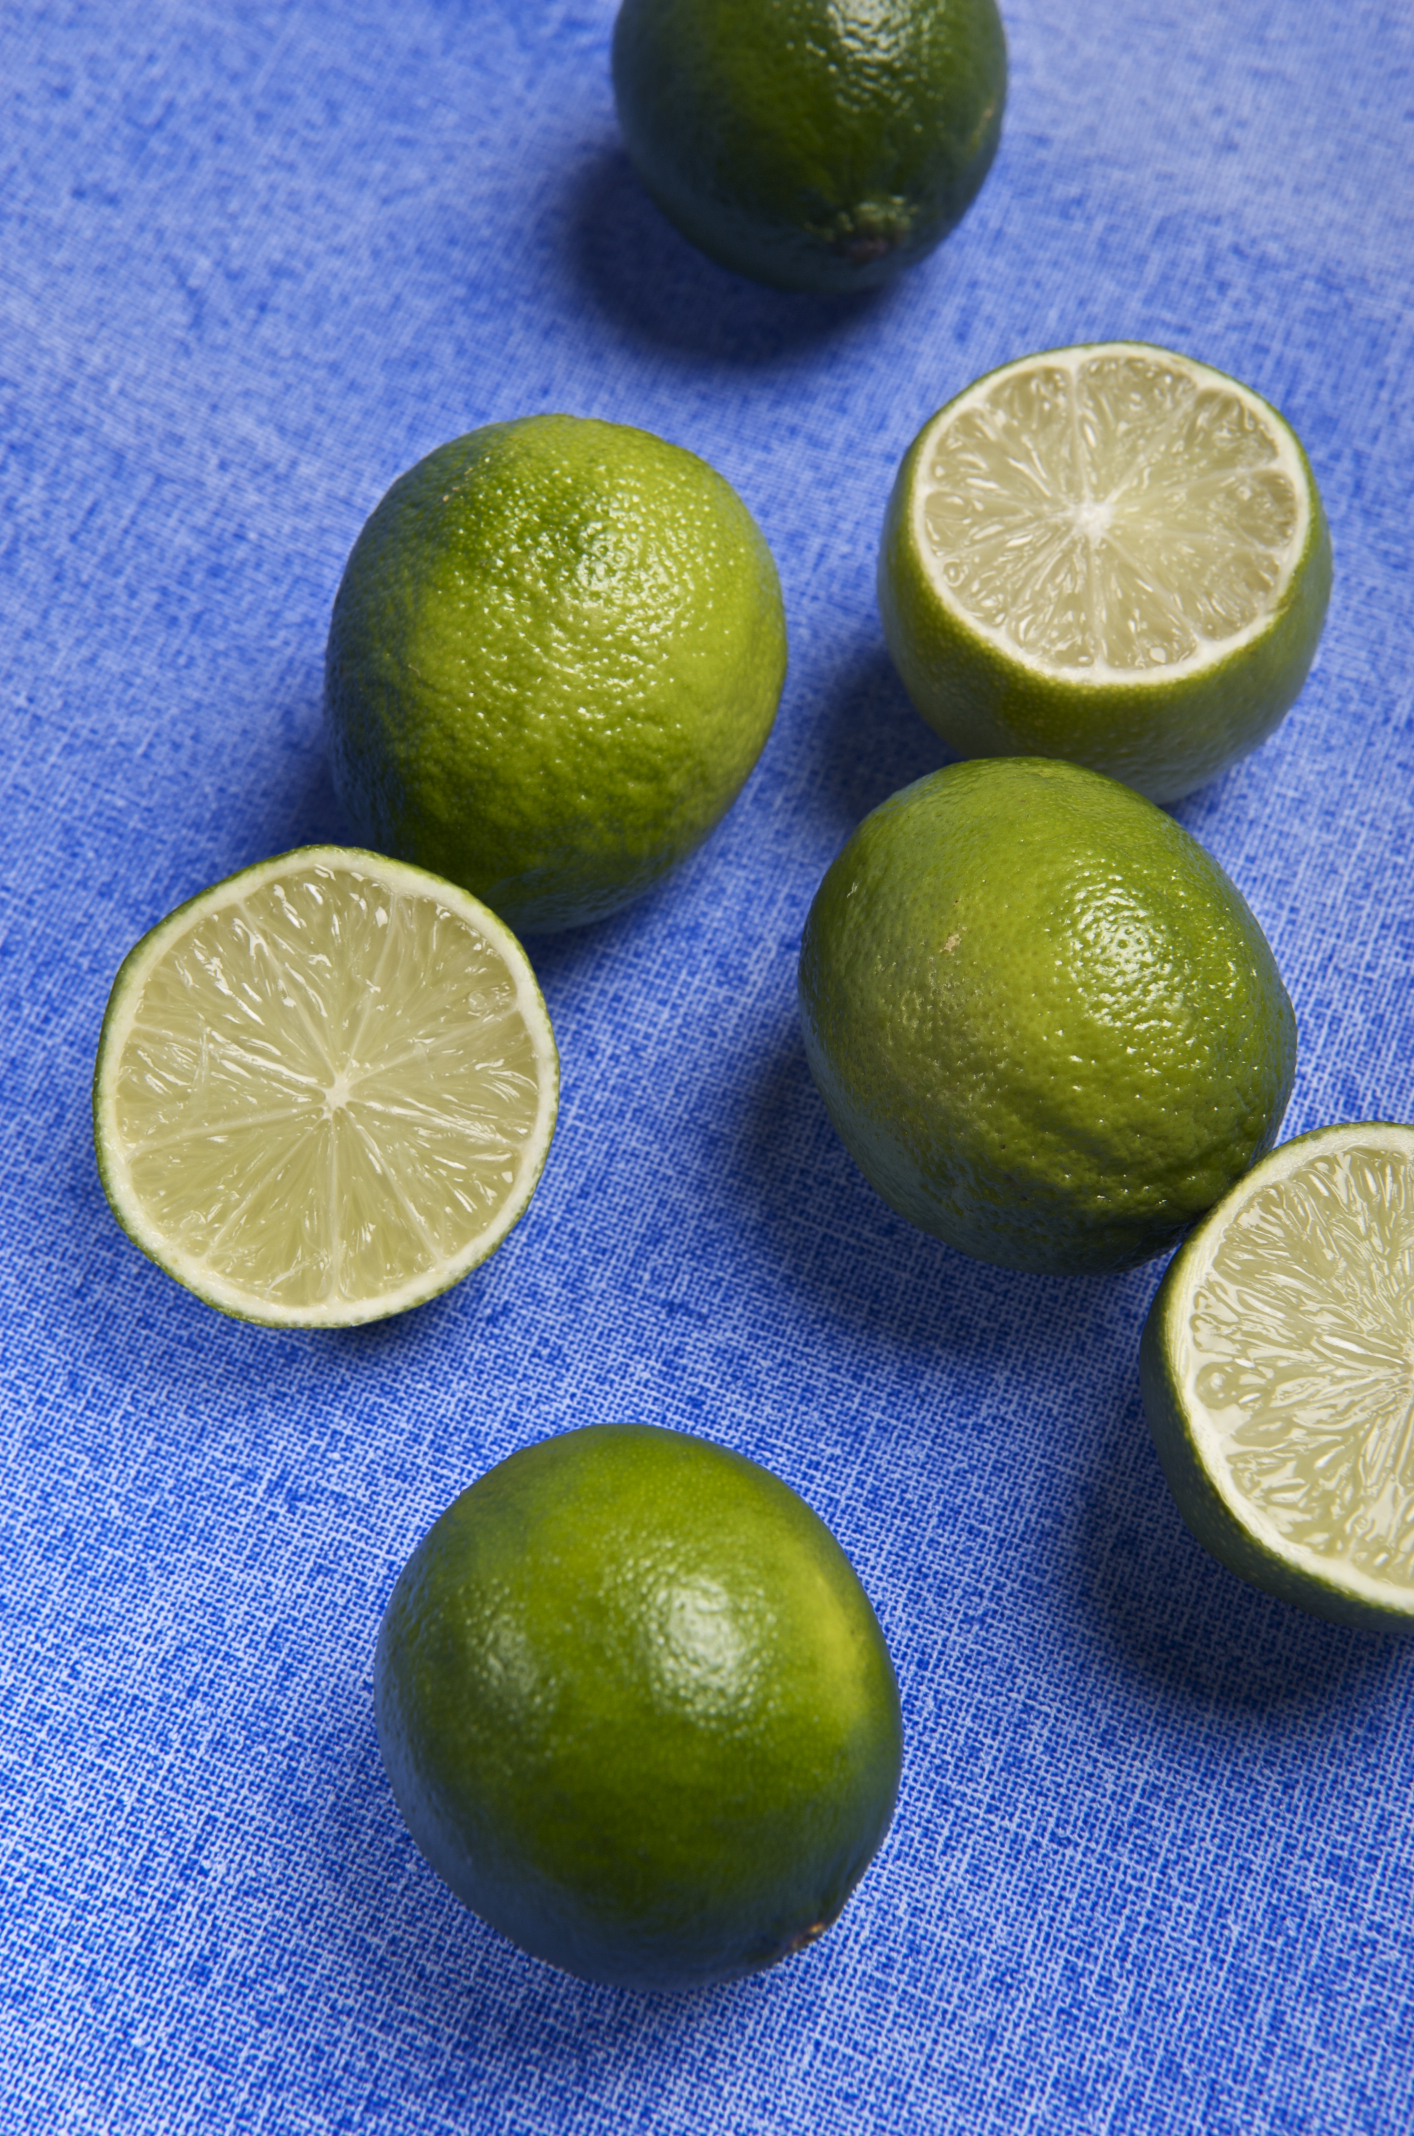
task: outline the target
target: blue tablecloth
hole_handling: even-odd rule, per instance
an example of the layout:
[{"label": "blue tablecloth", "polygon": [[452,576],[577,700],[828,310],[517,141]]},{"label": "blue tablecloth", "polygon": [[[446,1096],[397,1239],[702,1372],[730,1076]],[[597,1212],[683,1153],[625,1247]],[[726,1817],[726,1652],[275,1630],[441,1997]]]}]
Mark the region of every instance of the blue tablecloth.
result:
[{"label": "blue tablecloth", "polygon": [[[806,1072],[793,1009],[797,939],[817,879],[863,812],[944,755],[908,707],[883,650],[873,597],[874,542],[894,464],[923,418],[976,373],[1028,349],[1126,335],[1184,348],[1245,378],[1287,411],[1309,448],[1334,526],[1338,585],[1316,672],[1275,740],[1177,813],[1230,869],[1270,934],[1299,1013],[1302,1061],[1288,1125],[1414,1114],[1414,632],[1408,552],[1414,505],[1414,22],[1405,0],[1008,0],[1013,87],[1002,153],[976,208],[945,249],[887,297],[855,308],[775,295],[729,278],[681,243],[645,201],[618,148],[607,67],[611,0],[8,0],[0,27],[0,390],[3,394],[3,1461],[0,1652],[0,2119],[6,2129],[60,2132],[826,2132],[1401,2132],[1414,2125],[1414,1682],[1396,1646],[1313,1622],[1239,1585],[1190,1541],[1165,1490],[1139,1411],[1135,1343],[1156,1276],[1053,1282],[979,1268],[892,1219],[837,1145]],[[321,653],[334,586],[362,519],[400,469],[481,421],[550,408],[634,421],[702,452],[739,486],[778,556],[793,656],[778,730],[737,808],[692,865],[626,917],[534,948],[564,1057],[562,1122],[535,1207],[494,1263],[430,1308],[353,1336],[273,1335],[216,1317],[138,1257],[109,1217],[90,1154],[87,1081],[108,984],[130,942],[177,901],[244,862],[341,829],[320,738]],[[839,1926],[812,1953],[743,1986],[676,2004],[593,1990],[526,1960],[456,1906],[411,1848],[380,1770],[370,1713],[370,1647],[397,1568],[436,1513],[485,1466],[545,1431],[624,1416],[706,1432],[771,1464],[832,1523],[875,1599],[902,1677],[909,1750],[895,1830]]]}]

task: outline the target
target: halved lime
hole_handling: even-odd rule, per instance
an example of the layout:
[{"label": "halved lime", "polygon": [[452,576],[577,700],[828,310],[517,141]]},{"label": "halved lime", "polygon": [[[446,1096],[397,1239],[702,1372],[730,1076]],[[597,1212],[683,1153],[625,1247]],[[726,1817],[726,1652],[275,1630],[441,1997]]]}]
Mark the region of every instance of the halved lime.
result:
[{"label": "halved lime", "polygon": [[1215,1207],[1173,1260],[1151,1308],[1140,1350],[1145,1406],[1160,1458],[1184,1519],[1200,1542],[1241,1577],[1316,1614],[1385,1631],[1414,1632],[1414,1126],[1369,1123],[1321,1128],[1273,1150]]},{"label": "halved lime", "polygon": [[270,1325],[338,1328],[380,1318],[424,1301],[453,1284],[496,1249],[528,1204],[545,1161],[557,1111],[558,1057],[546,1009],[524,950],[505,925],[468,893],[417,868],[359,850],[310,846],[258,864],[209,888],[168,916],[136,945],[120,969],[106,1011],[95,1070],[94,1125],[100,1176],[119,1223],[152,1260],[218,1310]]},{"label": "halved lime", "polygon": [[1059,350],[1013,362],[977,381],[927,422],[902,462],[888,508],[878,569],[885,637],[919,713],[964,757],[1018,754],[1066,758],[1121,779],[1160,803],[1186,794],[1262,742],[1296,700],[1314,657],[1330,595],[1330,540],[1314,477],[1297,437],[1280,415],[1248,387],[1193,359],[1141,344],[1118,342]]}]

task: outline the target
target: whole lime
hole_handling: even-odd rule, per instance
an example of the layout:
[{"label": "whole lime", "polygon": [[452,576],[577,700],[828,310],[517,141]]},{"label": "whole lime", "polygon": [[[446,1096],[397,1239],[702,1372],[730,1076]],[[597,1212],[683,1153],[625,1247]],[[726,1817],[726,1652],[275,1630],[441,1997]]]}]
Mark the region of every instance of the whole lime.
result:
[{"label": "whole lime", "polygon": [[807,1057],[833,1123],[866,1177],[895,1212],[969,1254],[1007,1267],[1064,1273],[1117,1269],[1165,1251],[1274,1141],[1291,1090],[1297,1049],[1294,1015],[1266,938],[1231,880],[1190,835],[1150,802],[1108,778],[1061,762],[1011,758],[959,763],[908,786],[867,817],[826,874],[806,921],[798,984]]},{"label": "whole lime", "polygon": [[1006,44],[995,0],[688,0],[624,0],[614,29],[613,74],[620,123],[630,156],[651,196],[688,239],[730,269],[787,290],[850,292],[879,285],[932,249],[961,218],[986,177],[999,140],[1006,89]]},{"label": "whole lime", "polygon": [[835,1920],[889,1827],[902,1757],[898,1690],[881,1630],[853,1569],[826,1527],[789,1487],[751,1461],[695,1437],[651,1427],[603,1424],[537,1442],[500,1463],[455,1501],[420,1543],[398,1580],[378,1638],[374,1691],[381,1750],[398,1805],[421,1852],[460,1899],[527,1951],[585,1979],[642,1989],[689,1990],[761,1969],[805,1946]]},{"label": "whole lime", "polygon": [[338,589],[327,646],[325,712],[335,786],[358,840],[450,878],[490,906],[521,933],[595,920],[632,900],[691,852],[727,811],[770,732],[784,677],[787,648],[779,581],[765,540],[732,486],[696,456],[639,429],[556,414],[488,426],[441,446],[397,480],[361,530]]}]

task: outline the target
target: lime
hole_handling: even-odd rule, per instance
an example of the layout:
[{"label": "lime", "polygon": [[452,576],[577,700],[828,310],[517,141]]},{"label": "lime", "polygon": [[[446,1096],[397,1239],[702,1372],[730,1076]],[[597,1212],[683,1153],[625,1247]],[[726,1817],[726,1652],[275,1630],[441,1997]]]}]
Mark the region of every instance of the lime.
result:
[{"label": "lime", "polygon": [[598,1425],[539,1441],[490,1470],[441,1515],[399,1577],[380,1631],[374,1682],[379,1740],[397,1803],[422,1854],[461,1900],[528,1952],[588,1980],[641,1989],[689,1990],[758,1970],[804,1947],[833,1923],[888,1829],[900,1776],[901,1728],[896,1680],[877,1620],[849,1562],[823,1523],[785,1484],[751,1461],[698,1438],[642,1425]]},{"label": "lime", "polygon": [[612,74],[626,147],[650,195],[685,236],[728,268],[784,289],[847,293],[876,286],[931,250],[961,218],[986,177],[999,140],[1006,89],[1006,45],[995,0],[771,0],[624,0],[615,27]]},{"label": "lime", "polygon": [[1414,1632],[1414,1126],[1367,1123],[1324,1127],[1273,1150],[1213,1209],[1172,1262],[1151,1308],[1140,1349],[1145,1409],[1164,1470],[1186,1523],[1204,1546],[1242,1578],[1317,1615],[1382,1631]]},{"label": "lime", "polygon": [[974,383],[926,423],[902,462],[888,506],[879,561],[879,598],[887,642],[916,709],[962,756],[1037,755],[1065,758],[1110,774],[1160,802],[1174,800],[1211,778],[1266,739],[1298,697],[1316,650],[1331,590],[1331,544],[1315,481],[1296,434],[1255,392],[1205,365],[1142,344],[1111,343],[1052,352],[1014,362]]},{"label": "lime", "polygon": [[376,854],[314,846],[257,864],[193,897],[144,936],[121,965],[107,1006],[94,1075],[94,1134],[102,1182],[120,1225],[148,1256],[213,1307],[273,1326],[339,1327],[376,1319],[424,1301],[458,1280],[497,1248],[530,1201],[548,1151],[558,1099],[558,1061],[549,1019],[522,947],[496,917],[456,887]]},{"label": "lime", "polygon": [[543,416],[484,427],[435,450],[394,483],[359,535],[337,592],[328,644],[325,707],[336,788],[359,839],[456,880],[522,931],[540,931],[596,919],[631,901],[693,850],[730,806],[768,738],[784,678],[786,646],[779,582],[765,541],[733,488],[699,458],[638,429],[566,416]]},{"label": "lime", "polygon": [[1266,939],[1233,883],[1185,830],[1131,790],[1082,768],[1046,760],[1000,759],[957,764],[906,787],[866,818],[826,874],[808,917],[800,958],[800,1002],[807,1056],[834,1126],[866,1177],[895,1212],[977,1258],[1013,1268],[1065,1273],[1117,1269],[1163,1252],[1272,1144],[1290,1093],[1297,1047],[1293,1013]]}]

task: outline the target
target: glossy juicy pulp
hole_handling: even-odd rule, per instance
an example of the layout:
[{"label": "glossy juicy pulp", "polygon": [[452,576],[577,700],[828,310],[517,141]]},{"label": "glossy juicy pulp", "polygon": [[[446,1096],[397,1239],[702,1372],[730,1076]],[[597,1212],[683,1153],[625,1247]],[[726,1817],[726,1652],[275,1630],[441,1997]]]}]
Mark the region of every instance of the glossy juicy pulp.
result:
[{"label": "glossy juicy pulp", "polygon": [[467,1903],[532,1952],[586,1977],[649,1987],[686,1987],[752,1970],[796,1948],[835,1917],[887,1828],[897,1787],[900,1747],[897,1689],[878,1625],[846,1558],[807,1506],[763,1469],[701,1441],[639,1427],[597,1427],[541,1442],[506,1461],[460,1498],[419,1547],[398,1584],[380,1640],[377,1676],[380,1740],[402,1811],[430,1862]]},{"label": "glossy juicy pulp", "polygon": [[1311,471],[1291,428],[1253,392],[1207,367],[1137,344],[1108,344],[1032,357],[977,382],[924,426],[901,465],[890,502],[879,556],[879,600],[889,646],[917,709],[962,755],[1054,755],[1109,773],[1161,802],[1180,797],[1259,744],[1291,708],[1311,668],[1330,596],[1330,538]]},{"label": "glossy juicy pulp", "polygon": [[999,140],[1006,85],[1006,44],[994,0],[884,0],[866,6],[829,4],[823,0],[654,0],[623,0],[614,35],[614,80],[624,139],[649,191],[689,238],[730,267],[787,288],[841,290],[874,286],[935,245],[964,213],[983,181]]},{"label": "glossy juicy pulp", "polygon": [[256,870],[195,905],[166,929],[125,985],[116,1056],[99,1064],[108,1094],[106,1164],[143,1244],[184,1280],[234,1311],[342,1318],[466,1260],[535,1184],[553,1116],[555,1063],[542,1008],[499,944],[425,888],[385,877],[376,858],[337,865],[300,857]]},{"label": "glossy juicy pulp", "polygon": [[697,846],[734,799],[769,734],[785,671],[785,634],[778,579],[761,534],[730,486],[696,457],[637,430],[562,416],[488,427],[439,449],[398,481],[369,520],[352,554],[337,596],[328,649],[326,707],[337,786],[361,836],[460,882],[522,929],[548,928],[597,917],[634,897]]},{"label": "glossy juicy pulp", "polygon": [[1320,1132],[1291,1147],[1302,1160],[1256,1182],[1213,1235],[1183,1287],[1173,1367],[1203,1460],[1218,1476],[1225,1499],[1300,1561],[1340,1581],[1353,1573],[1414,1611],[1414,1130],[1410,1129],[1345,1127]]},{"label": "glossy juicy pulp", "polygon": [[1236,386],[1207,384],[1159,356],[1129,353],[1036,362],[981,389],[940,422],[926,449],[916,495],[924,544],[941,595],[1041,667],[1124,675],[1207,660],[1273,612],[1304,546],[1308,519],[1306,486],[1291,440]]},{"label": "glossy juicy pulp", "polygon": [[958,765],[909,787],[867,818],[826,876],[809,918],[801,955],[801,1008],[810,1061],[837,1129],[873,1185],[901,1215],[985,1260],[1052,1270],[1118,1267],[1164,1250],[1273,1140],[1289,1095],[1295,1062],[1295,1022],[1266,940],[1232,883],[1180,826],[1117,784],[1062,764],[1014,759]]}]

